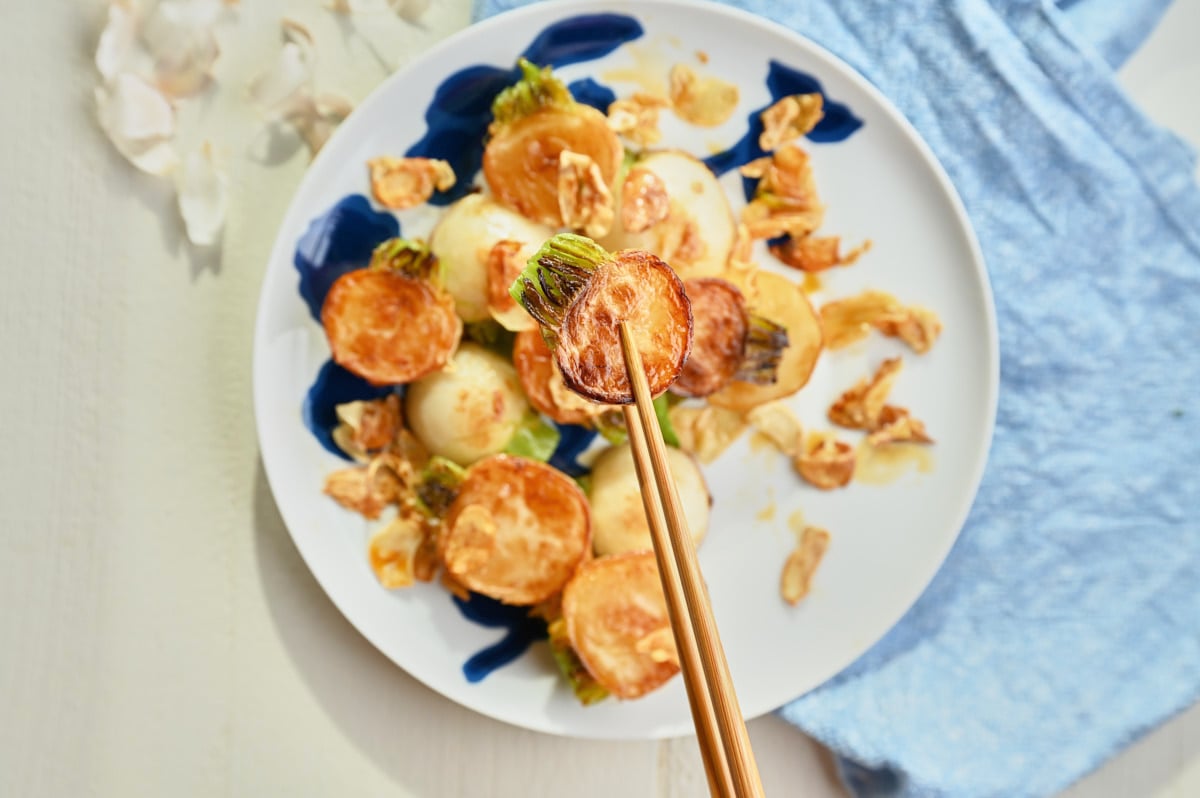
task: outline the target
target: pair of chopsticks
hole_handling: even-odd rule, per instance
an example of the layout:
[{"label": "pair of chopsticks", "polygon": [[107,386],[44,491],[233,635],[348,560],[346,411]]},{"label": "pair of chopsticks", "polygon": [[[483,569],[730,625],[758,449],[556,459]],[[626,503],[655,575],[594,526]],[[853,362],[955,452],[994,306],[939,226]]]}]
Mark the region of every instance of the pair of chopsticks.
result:
[{"label": "pair of chopsticks", "polygon": [[666,458],[665,447],[642,361],[626,321],[620,323],[620,339],[626,368],[636,404],[623,407],[631,446],[681,667],[711,794],[723,798],[752,798],[764,796],[761,781],[712,612],[708,593],[700,572],[694,546]]}]

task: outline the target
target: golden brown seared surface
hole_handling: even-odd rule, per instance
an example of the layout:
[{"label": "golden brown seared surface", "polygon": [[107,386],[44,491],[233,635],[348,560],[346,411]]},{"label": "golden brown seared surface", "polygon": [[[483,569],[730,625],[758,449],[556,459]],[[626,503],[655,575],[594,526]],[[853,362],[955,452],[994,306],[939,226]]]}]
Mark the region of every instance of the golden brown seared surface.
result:
[{"label": "golden brown seared surface", "polygon": [[502,128],[486,145],[483,161],[483,172],[489,186],[500,202],[534,221],[557,227],[563,224],[559,203],[559,179],[560,155],[564,149],[588,157],[597,164],[606,186],[612,186],[623,157],[623,149],[618,137],[608,126],[605,115],[590,107],[580,105],[569,109],[547,108],[520,119]]},{"label": "golden brown seared surface", "polygon": [[520,332],[514,337],[513,360],[523,389],[530,402],[537,411],[562,424],[587,424],[605,409],[568,390],[561,374],[554,365],[554,357],[539,331],[535,329]]},{"label": "golden brown seared surface", "polygon": [[666,390],[679,375],[692,347],[692,316],[689,301],[681,281],[664,261],[645,251],[623,250],[614,254],[614,260],[598,267],[567,311],[559,331],[555,359],[569,388],[594,401],[609,404],[631,404],[634,398],[625,369],[619,330],[620,321],[628,322],[646,371],[651,394],[656,396]]},{"label": "golden brown seared surface", "polygon": [[672,392],[691,397],[704,397],[716,392],[730,382],[738,371],[744,354],[748,324],[748,317],[743,296],[738,288],[727,281],[717,278],[696,278],[685,281],[684,286],[691,303],[693,318],[693,341],[692,350],[680,376],[672,388]]},{"label": "golden brown seared surface", "polygon": [[453,298],[426,282],[385,270],[361,269],[344,274],[331,287],[322,309],[321,317],[334,359],[339,365],[373,383],[382,385],[406,383],[441,368],[452,356],[460,340],[463,325],[455,313]]},{"label": "golden brown seared surface", "polygon": [[807,383],[823,348],[823,337],[821,320],[801,288],[786,278],[770,272],[755,272],[750,279],[751,311],[786,328],[789,342],[776,373],[778,379],[773,384],[759,385],[746,382],[735,381],[709,397],[709,402],[717,406],[744,412],[758,405],[794,394]]},{"label": "golden brown seared surface", "polygon": [[584,564],[563,592],[562,609],[570,642],[589,673],[612,694],[623,699],[637,698],[659,687],[679,671],[664,597],[653,552],[643,551],[600,558]]},{"label": "golden brown seared surface", "polygon": [[447,515],[438,547],[443,563],[453,578],[469,589],[512,605],[529,605],[544,601],[562,589],[591,548],[590,512],[585,496],[573,480],[548,465],[516,456],[500,454],[481,460],[470,468]]}]

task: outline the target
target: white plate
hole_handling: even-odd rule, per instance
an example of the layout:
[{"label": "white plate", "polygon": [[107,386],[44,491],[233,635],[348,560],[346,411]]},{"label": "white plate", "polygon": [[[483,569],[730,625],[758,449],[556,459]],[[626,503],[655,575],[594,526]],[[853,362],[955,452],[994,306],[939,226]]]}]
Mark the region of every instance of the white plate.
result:
[{"label": "white plate", "polygon": [[[912,128],[878,92],[841,62],[810,42],[759,18],[720,6],[657,0],[623,4],[607,2],[537,4],[470,27],[387,80],[338,130],[304,178],[280,230],[264,280],[256,331],[254,370],[256,414],[262,454],[272,490],[295,543],[321,585],[347,618],[382,652],[432,689],[485,715],[544,732],[594,738],[651,738],[688,733],[692,725],[680,679],[642,700],[580,707],[556,673],[543,643],[477,684],[466,681],[461,668],[469,656],[500,639],[502,632],[467,622],[436,583],[391,593],[377,585],[364,554],[370,526],[321,495],[323,476],[342,462],[322,448],[302,422],[300,403],[329,352],[324,336],[298,295],[292,253],[309,223],[348,193],[368,193],[365,160],[379,154],[401,154],[427,131],[422,114],[442,79],[471,63],[509,67],[534,36],[556,20],[591,12],[616,12],[636,17],[645,34],[604,57],[558,70],[566,80],[595,76],[624,96],[638,86],[611,79],[614,69],[639,66],[658,76],[678,61],[735,81],[741,88],[741,106],[733,121],[716,130],[689,129],[664,115],[666,142],[704,156],[742,136],[749,111],[769,103],[764,81],[770,58],[811,74],[822,83],[827,97],[844,103],[866,124],[843,142],[808,144],[827,214],[823,231],[853,243],[869,237],[875,246],[856,266],[828,273],[816,302],[874,287],[938,311],[946,330],[932,352],[920,358],[879,335],[848,351],[824,354],[809,385],[792,402],[809,426],[823,428],[826,404],[889,354],[907,353],[893,399],[924,420],[937,440],[929,473],[909,472],[887,485],[856,484],[827,494],[804,485],[781,455],[740,441],[707,471],[715,501],[710,532],[699,554],[746,717],[761,715],[807,692],[846,667],[892,627],[927,585],[958,535],[980,480],[994,420],[999,375],[994,312],[982,258],[960,203],[942,170]],[[787,519],[796,512],[833,535],[811,595],[797,608],[779,599],[778,572],[794,541]],[[400,215],[406,236],[426,232],[434,214],[424,209]],[[740,205],[735,175],[725,180]],[[700,66],[697,50],[711,59]]]}]

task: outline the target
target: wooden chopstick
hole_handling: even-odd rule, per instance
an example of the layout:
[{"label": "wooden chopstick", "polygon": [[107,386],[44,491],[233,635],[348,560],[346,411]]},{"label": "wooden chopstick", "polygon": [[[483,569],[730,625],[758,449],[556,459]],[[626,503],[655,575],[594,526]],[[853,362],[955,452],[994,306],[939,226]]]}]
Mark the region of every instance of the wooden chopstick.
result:
[{"label": "wooden chopstick", "polygon": [[620,322],[620,334],[626,369],[636,402],[624,409],[629,436],[677,649],[711,793],[722,798],[761,798],[764,791],[712,612],[708,593],[698,566],[695,549],[666,458],[666,452],[643,365],[627,323]]},{"label": "wooden chopstick", "polygon": [[[734,796],[732,777],[722,744],[710,693],[705,682],[694,631],[691,624],[679,619],[686,619],[686,608],[668,598],[668,610],[685,685],[711,795],[718,796]],[[623,408],[637,475],[653,540],[665,541],[667,545],[655,544],[654,550],[660,575],[664,583],[664,594],[669,597],[682,597],[683,591],[679,570],[668,537],[667,524],[659,495],[654,486],[654,476],[647,451],[646,435],[638,417],[636,406],[628,405]]]}]

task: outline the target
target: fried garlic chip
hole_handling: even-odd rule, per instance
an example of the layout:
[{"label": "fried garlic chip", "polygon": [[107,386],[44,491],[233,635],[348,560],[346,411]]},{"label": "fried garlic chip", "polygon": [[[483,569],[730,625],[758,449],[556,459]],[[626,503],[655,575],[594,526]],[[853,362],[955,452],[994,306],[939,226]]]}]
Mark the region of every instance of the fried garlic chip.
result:
[{"label": "fried garlic chip", "polygon": [[397,210],[411,208],[428,201],[435,191],[445,191],[454,186],[456,177],[450,164],[444,160],[414,157],[398,158],[387,156],[381,156],[369,160],[368,165],[373,196],[384,207]]},{"label": "fried garlic chip", "polygon": [[654,144],[661,140],[662,136],[659,126],[659,113],[662,108],[668,107],[669,103],[662,98],[643,92],[636,92],[629,97],[614,101],[608,108],[608,125],[611,130],[637,144],[645,146]]},{"label": "fried garlic chip", "polygon": [[799,238],[788,237],[784,242],[770,245],[770,252],[786,265],[810,273],[815,273],[839,266],[850,266],[872,246],[870,239],[844,254],[840,253],[840,236],[820,237],[810,235]]},{"label": "fried garlic chip", "polygon": [[826,347],[833,349],[842,348],[867,336],[872,326],[886,336],[899,338],[918,354],[928,351],[940,334],[942,326],[936,314],[929,310],[916,306],[905,306],[892,295],[881,291],[868,290],[854,296],[828,303],[821,308],[822,323],[826,338]]},{"label": "fried garlic chip", "polygon": [[739,99],[738,85],[717,78],[701,76],[685,64],[676,64],[669,72],[669,91],[672,108],[680,118],[692,124],[707,127],[717,126],[728,120],[735,112]]},{"label": "fried garlic chip", "polygon": [[786,235],[796,238],[807,236],[822,224],[824,217],[824,208],[819,199],[809,157],[804,150],[793,144],[788,144],[775,151],[772,156],[757,159],[741,167],[740,172],[744,177],[759,178],[755,196],[743,210],[742,220],[752,238],[773,238]]},{"label": "fried garlic chip", "polygon": [[876,320],[892,316],[903,311],[903,307],[895,297],[885,292],[869,290],[857,295],[825,304],[820,311],[825,338],[826,347],[832,349],[840,349],[867,336],[872,325]]},{"label": "fried garlic chip", "polygon": [[824,116],[822,95],[818,93],[785,96],[761,113],[760,118],[763,124],[763,130],[759,138],[759,147],[765,151],[771,151],[787,142],[805,135],[813,129]]},{"label": "fried garlic chip", "polygon": [[827,414],[830,421],[840,426],[855,429],[874,430],[879,427],[887,397],[903,364],[902,359],[898,357],[884,360],[870,379],[861,379],[850,389],[844,392],[830,407]]},{"label": "fried garlic chip", "polygon": [[692,454],[704,464],[711,463],[725,451],[744,431],[746,423],[740,414],[723,408],[707,405],[701,407],[678,405],[670,409],[669,416],[679,441],[679,448]]},{"label": "fried garlic chip", "polygon": [[495,243],[486,257],[487,287],[487,304],[489,314],[506,329],[516,332],[537,329],[537,323],[510,295],[509,288],[525,267],[525,260],[520,256],[524,246],[522,242],[509,239],[503,239]]},{"label": "fried garlic chip", "polygon": [[886,336],[899,338],[918,354],[922,354],[928,351],[941,333],[942,325],[939,318],[933,311],[915,306],[910,306],[897,313],[887,315],[872,322],[873,326]]},{"label": "fried garlic chip", "polygon": [[774,400],[753,408],[746,414],[746,418],[752,428],[768,439],[783,453],[791,457],[798,455],[801,447],[802,427],[800,421],[790,407],[780,401]]},{"label": "fried garlic chip", "polygon": [[926,431],[924,423],[910,416],[908,409],[888,405],[883,407],[876,428],[866,439],[871,446],[879,446],[889,443],[909,442],[914,443],[932,443],[933,441]]},{"label": "fried garlic chip", "polygon": [[824,491],[847,486],[853,477],[856,463],[856,452],[848,443],[838,440],[830,434],[817,433],[809,436],[803,448],[793,460],[794,465],[801,477],[814,486]]},{"label": "fried garlic chip", "polygon": [[425,457],[424,450],[406,430],[399,430],[392,445],[397,451],[385,450],[371,458],[367,464],[335,471],[327,475],[323,491],[345,508],[361,513],[366,519],[377,519],[387,505],[394,504],[406,507],[414,503],[414,488],[418,480],[417,469],[407,455]]},{"label": "fried garlic chip", "polygon": [[785,563],[781,577],[781,595],[789,604],[794,605],[798,603],[810,593],[813,576],[829,545],[830,535],[828,531],[820,527],[806,526],[796,547],[790,554]]},{"label": "fried garlic chip", "polygon": [[429,549],[427,525],[423,519],[415,514],[402,514],[373,534],[368,545],[368,556],[371,567],[381,585],[389,590],[410,586],[419,578],[418,571],[424,571],[419,575],[426,577],[420,581],[429,581],[433,573],[421,567],[421,551]]},{"label": "fried garlic chip", "polygon": [[357,512],[371,520],[378,518],[386,506],[400,498],[400,493],[396,486],[397,482],[387,477],[377,479],[377,474],[367,466],[360,466],[334,471],[326,476],[324,492],[344,507]]},{"label": "fried garlic chip", "polygon": [[597,163],[589,156],[564,149],[559,153],[557,187],[558,204],[564,225],[575,230],[582,230],[585,235],[592,238],[602,237],[610,231],[615,217],[613,196]]},{"label": "fried garlic chip", "polygon": [[359,462],[367,462],[371,457],[394,443],[402,426],[400,398],[394,393],[381,400],[361,400],[337,405],[335,411],[340,424],[331,432],[335,443],[347,454]]},{"label": "fried garlic chip", "polygon": [[621,193],[621,218],[623,227],[629,232],[642,232],[667,218],[671,211],[670,200],[665,184],[660,177],[650,170],[640,167],[634,167],[629,172],[622,184]]}]

